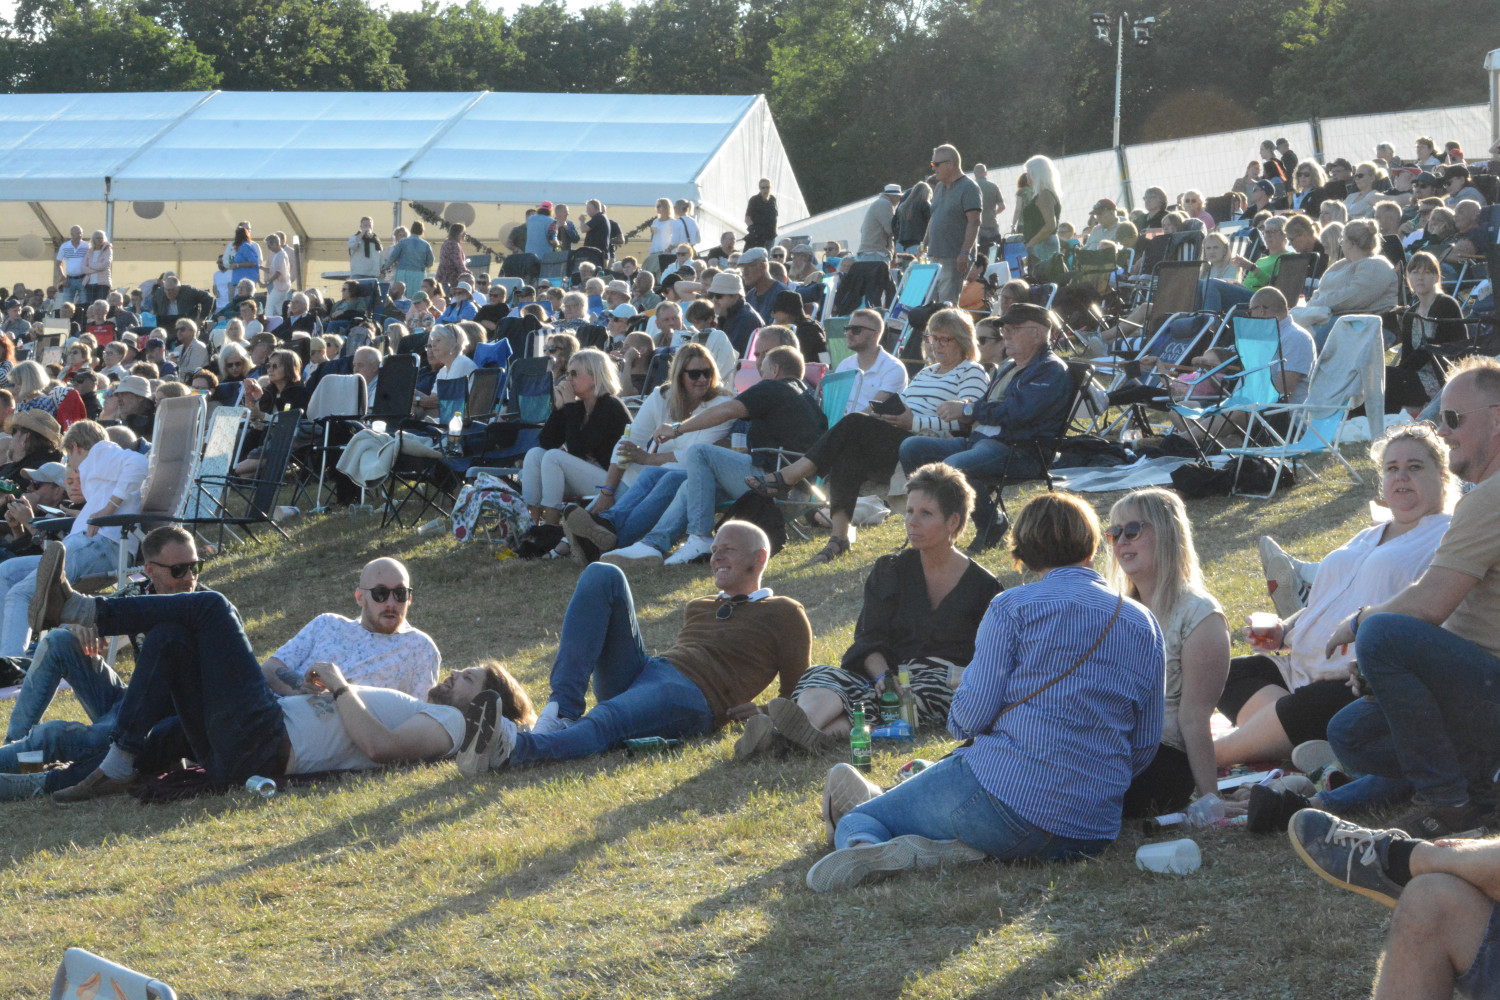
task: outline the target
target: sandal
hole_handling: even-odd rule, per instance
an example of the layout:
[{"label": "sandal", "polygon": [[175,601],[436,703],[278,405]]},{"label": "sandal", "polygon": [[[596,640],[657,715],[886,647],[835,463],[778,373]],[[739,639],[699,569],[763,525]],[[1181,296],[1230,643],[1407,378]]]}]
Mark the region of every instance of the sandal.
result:
[{"label": "sandal", "polygon": [[786,482],[780,471],[771,473],[769,478],[765,476],[750,476],[745,479],[746,486],[753,492],[760,496],[774,501],[786,498],[791,494],[793,487]]},{"label": "sandal", "polygon": [[838,537],[831,537],[823,549],[810,560],[810,565],[824,565],[849,552],[851,544],[847,539]]}]

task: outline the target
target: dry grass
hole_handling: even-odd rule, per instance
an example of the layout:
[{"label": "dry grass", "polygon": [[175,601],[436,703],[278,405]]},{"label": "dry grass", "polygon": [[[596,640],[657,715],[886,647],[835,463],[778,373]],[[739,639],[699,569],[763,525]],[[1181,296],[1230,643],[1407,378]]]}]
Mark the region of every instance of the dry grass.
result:
[{"label": "dry grass", "polygon": [[[39,996],[66,945],[80,945],[157,974],[185,996],[208,997],[1021,997],[1363,996],[1368,991],[1387,911],[1324,885],[1277,839],[1219,830],[1198,835],[1207,866],[1192,877],[1151,876],[1134,869],[1135,831],[1092,863],[1038,868],[976,865],[820,897],[804,889],[803,876],[824,847],[816,806],[830,758],[734,763],[729,731],[668,757],[633,759],[621,754],[464,782],[451,764],[395,770],[261,800],[242,794],[149,808],[118,799],[62,811],[42,801],[0,806],[0,892],[8,901],[0,997]],[[257,647],[265,655],[319,610],[348,610],[359,564],[392,550],[410,564],[418,594],[412,620],[436,637],[449,667],[500,654],[541,697],[576,566],[495,561],[484,552],[340,517],[297,524],[291,543],[237,549],[214,561],[205,579],[240,606]],[[1210,585],[1233,619],[1266,605],[1253,542],[1269,532],[1296,554],[1317,557],[1365,523],[1369,487],[1300,486],[1276,501],[1196,501],[1191,507]],[[852,558],[818,569],[802,565],[816,546],[795,545],[773,563],[767,584],[805,603],[815,634],[815,661],[835,660],[849,640],[869,560],[900,542],[899,519],[863,536]],[[675,634],[683,601],[708,589],[699,567],[632,578],[648,647],[661,648]],[[934,759],[951,744],[929,737],[914,753]],[[887,776],[906,758],[886,752],[875,764]],[[987,561],[1012,586],[1018,578],[994,556]],[[65,695],[53,711],[77,715],[77,704]],[[1092,497],[1103,514],[1113,496]]]}]

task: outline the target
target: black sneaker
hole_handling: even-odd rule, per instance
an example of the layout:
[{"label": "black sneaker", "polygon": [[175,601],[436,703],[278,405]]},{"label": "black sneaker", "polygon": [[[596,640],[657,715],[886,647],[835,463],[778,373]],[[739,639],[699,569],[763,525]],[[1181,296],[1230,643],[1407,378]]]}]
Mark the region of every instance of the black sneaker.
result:
[{"label": "black sneaker", "polygon": [[1484,819],[1482,811],[1472,804],[1459,807],[1447,807],[1413,802],[1409,808],[1390,823],[1393,829],[1402,830],[1415,839],[1432,840],[1475,833],[1483,825]]},{"label": "black sneaker", "polygon": [[972,556],[980,554],[1003,543],[1009,528],[1009,519],[1004,515],[998,515],[994,521],[983,525],[976,523],[976,530],[973,538],[966,549],[966,554]]},{"label": "black sneaker", "polygon": [[1267,786],[1256,784],[1251,789],[1247,817],[1247,829],[1253,833],[1272,833],[1286,830],[1293,815],[1309,806],[1309,798],[1290,791],[1273,789]]},{"label": "black sneaker", "polygon": [[1288,829],[1289,838],[1295,851],[1310,868],[1326,881],[1394,908],[1404,887],[1394,882],[1385,872],[1390,846],[1394,841],[1407,839],[1401,830],[1374,830],[1358,826],[1316,809],[1303,809],[1293,816]]}]

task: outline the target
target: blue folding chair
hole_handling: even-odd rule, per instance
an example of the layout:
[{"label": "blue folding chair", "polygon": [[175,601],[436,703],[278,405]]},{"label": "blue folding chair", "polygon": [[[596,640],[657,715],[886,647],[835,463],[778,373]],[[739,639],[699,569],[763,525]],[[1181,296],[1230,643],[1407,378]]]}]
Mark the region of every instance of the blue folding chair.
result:
[{"label": "blue folding chair", "polygon": [[[1236,355],[1234,359],[1203,374],[1198,381],[1213,378],[1233,385],[1228,395],[1209,406],[1197,407],[1175,404],[1171,410],[1186,421],[1200,425],[1209,439],[1213,437],[1206,422],[1213,418],[1236,413],[1252,413],[1257,409],[1280,404],[1280,394],[1272,379],[1283,367],[1278,322],[1275,318],[1235,316],[1232,321]],[[1234,362],[1240,366],[1241,371],[1225,374],[1226,367]],[[1192,435],[1194,442],[1202,445],[1197,435]],[[1247,425],[1245,445],[1249,443]]]}]

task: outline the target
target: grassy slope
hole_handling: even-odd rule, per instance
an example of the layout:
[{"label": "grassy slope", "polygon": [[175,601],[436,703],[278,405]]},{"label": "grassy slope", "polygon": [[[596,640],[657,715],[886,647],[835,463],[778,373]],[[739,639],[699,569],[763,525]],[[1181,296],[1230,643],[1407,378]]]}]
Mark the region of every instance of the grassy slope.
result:
[{"label": "grassy slope", "polygon": [[[41,801],[0,806],[0,895],[8,900],[0,998],[38,995],[66,945],[81,945],[156,974],[188,996],[307,997],[961,997],[1362,996],[1367,992],[1387,913],[1324,885],[1277,838],[1253,838],[1240,831],[1198,833],[1206,867],[1192,877],[1151,876],[1133,867],[1134,831],[1093,863],[1051,868],[969,866],[937,876],[914,875],[840,895],[814,896],[801,881],[824,845],[816,807],[830,758],[734,763],[731,730],[668,758],[631,759],[622,754],[463,782],[451,764],[391,771],[260,801],[242,793],[153,808],[118,799],[63,811]],[[547,670],[576,566],[495,561],[482,551],[400,532],[380,537],[370,522],[337,518],[298,524],[290,543],[237,549],[212,563],[206,581],[236,601],[263,656],[318,611],[350,609],[356,569],[368,557],[393,550],[410,564],[418,594],[412,620],[435,636],[450,667],[498,654],[544,699]],[[1210,586],[1232,618],[1267,606],[1253,543],[1269,532],[1296,554],[1315,558],[1365,524],[1369,487],[1300,486],[1276,501],[1197,501],[1191,508]],[[863,536],[852,557],[820,569],[803,566],[815,546],[795,545],[773,563],[767,584],[805,603],[814,628],[814,661],[835,661],[850,637],[869,560],[900,543],[898,518]],[[677,630],[683,600],[708,589],[698,568],[639,574],[632,580],[648,647],[662,648]],[[951,744],[931,737],[913,755],[937,757]],[[985,561],[1011,586],[1018,577],[994,554]],[[909,755],[884,754],[875,767],[887,776]],[[79,717],[76,702],[64,695],[53,712]],[[1102,516],[1113,497],[1094,496]]]}]

